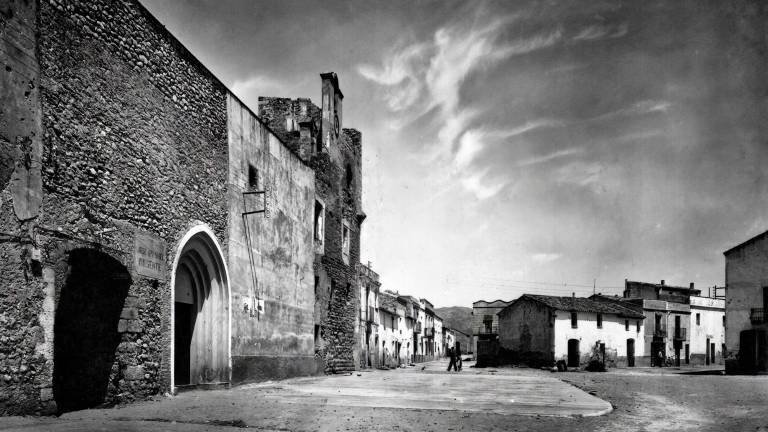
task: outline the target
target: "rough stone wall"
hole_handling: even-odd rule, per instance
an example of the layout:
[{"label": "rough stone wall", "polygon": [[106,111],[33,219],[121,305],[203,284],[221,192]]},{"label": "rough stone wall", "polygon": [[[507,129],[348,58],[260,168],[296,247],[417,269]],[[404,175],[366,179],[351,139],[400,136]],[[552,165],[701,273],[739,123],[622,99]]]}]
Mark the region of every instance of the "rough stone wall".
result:
[{"label": "rough stone wall", "polygon": [[52,302],[44,302],[51,286],[44,281],[38,250],[34,244],[34,220],[39,211],[41,190],[40,182],[41,116],[39,97],[39,68],[37,58],[37,4],[34,0],[24,1],[0,0],[0,415],[50,412],[56,407],[40,401],[50,399],[51,390],[49,381],[52,373],[52,352],[46,343],[51,339],[52,324],[45,330],[46,318],[52,314]]},{"label": "rough stone wall", "polygon": [[[31,157],[30,167],[42,167],[42,204],[40,216],[24,221],[10,211],[10,201],[34,204],[34,194],[28,192],[22,201],[6,188],[0,209],[2,231],[13,234],[14,242],[3,243],[0,297],[9,307],[2,307],[0,349],[0,414],[49,412],[57,410],[53,332],[65,322],[58,314],[71,310],[59,304],[75,287],[73,256],[81,251],[93,251],[95,263],[113,262],[113,268],[127,270],[129,284],[124,297],[113,302],[118,341],[113,353],[101,357],[115,360],[107,370],[105,403],[124,402],[169,390],[170,373],[170,270],[178,242],[190,227],[204,220],[226,248],[226,188],[227,154],[225,89],[136,2],[41,0],[37,11],[39,78],[28,90],[11,98],[31,98],[39,90],[42,115],[42,160]],[[135,231],[143,230],[167,241],[165,277],[157,280],[135,274],[133,265]],[[14,140],[6,129],[3,134],[3,155]],[[94,301],[103,301],[98,291],[93,292]],[[4,63],[10,58],[7,51],[2,54]],[[15,2],[29,7],[36,2]]]},{"label": "rough stone wall", "polygon": [[554,320],[550,309],[536,302],[528,300],[520,300],[498,313],[499,327],[499,343],[501,347],[513,354],[509,360],[514,363],[521,362],[535,362],[552,361],[554,354],[554,340],[553,336]]},{"label": "rough stone wall", "polygon": [[[327,129],[332,126],[329,121],[334,104],[341,108],[340,95],[328,97],[329,105],[322,108],[316,106],[307,99],[260,98],[259,111],[262,118],[277,135],[286,140],[288,147],[305,159],[315,172],[315,196],[325,204],[324,247],[315,254],[315,323],[318,327],[314,355],[323,362],[325,373],[337,373],[355,370],[359,341],[359,295],[356,264],[360,262],[360,228],[365,217],[361,205],[362,183],[362,140],[360,132],[350,129],[342,129],[338,137]],[[286,117],[291,116],[303,119],[302,105],[305,101],[307,106],[306,114],[319,128],[312,143],[314,150],[310,153],[298,150],[300,134],[285,132]],[[342,255],[342,226],[346,222],[350,230],[349,257]],[[323,78],[323,92],[339,90],[329,79]],[[328,135],[330,139],[328,147],[323,141]]]},{"label": "rough stone wall", "polygon": [[[314,353],[314,241],[313,237],[314,187],[314,172],[282,143],[241,102],[228,95],[230,160],[229,179],[229,268],[232,288],[233,320],[233,382],[239,382],[313,374],[317,371]],[[263,195],[243,195],[243,191],[268,191],[267,208]],[[266,210],[266,212],[242,216],[245,211]],[[250,169],[257,169],[255,178],[249,179]],[[263,310],[258,309],[259,302],[263,302]],[[254,179],[256,186],[248,185]]]}]

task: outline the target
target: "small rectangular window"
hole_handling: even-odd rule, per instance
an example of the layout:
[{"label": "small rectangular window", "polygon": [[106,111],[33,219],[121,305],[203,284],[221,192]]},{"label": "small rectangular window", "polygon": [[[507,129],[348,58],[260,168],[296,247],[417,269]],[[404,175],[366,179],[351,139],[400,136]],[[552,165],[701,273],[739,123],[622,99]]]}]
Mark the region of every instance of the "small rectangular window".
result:
[{"label": "small rectangular window", "polygon": [[597,328],[602,328],[602,315],[603,314],[599,313],[597,315]]},{"label": "small rectangular window", "polygon": [[571,324],[572,328],[577,328],[578,326],[577,316],[577,312],[571,312]]},{"label": "small rectangular window", "polygon": [[724,314],[722,318],[722,323],[723,327],[726,327],[726,317]]},{"label": "small rectangular window", "polygon": [[252,190],[256,190],[258,187],[258,169],[254,166],[250,164],[248,166],[248,187]]},{"label": "small rectangular window", "polygon": [[625,320],[625,331],[629,331],[629,320]]},{"label": "small rectangular window", "polygon": [[640,322],[639,319],[636,323],[636,332],[640,332]]},{"label": "small rectangular window", "polygon": [[700,325],[700,313],[697,313],[696,316],[696,325]]},{"label": "small rectangular window", "polygon": [[350,246],[350,229],[345,221],[342,226],[342,256],[345,263],[349,264]]},{"label": "small rectangular window", "polygon": [[318,245],[322,246],[324,243],[324,207],[321,202],[316,200],[315,204],[314,225],[314,237]]}]

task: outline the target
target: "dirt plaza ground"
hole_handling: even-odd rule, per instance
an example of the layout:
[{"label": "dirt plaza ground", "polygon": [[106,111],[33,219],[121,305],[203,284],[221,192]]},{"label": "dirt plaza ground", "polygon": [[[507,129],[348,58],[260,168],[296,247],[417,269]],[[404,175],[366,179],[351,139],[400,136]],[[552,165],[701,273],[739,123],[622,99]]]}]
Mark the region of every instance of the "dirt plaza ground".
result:
[{"label": "dirt plaza ground", "polygon": [[371,430],[404,431],[545,430],[578,431],[687,431],[768,431],[768,376],[723,376],[716,370],[688,369],[613,369],[605,373],[572,372],[560,373],[520,368],[471,368],[468,362],[460,373],[445,372],[446,362],[432,362],[405,369],[361,372],[346,376],[312,377],[246,385],[227,390],[186,392],[175,396],[109,409],[96,409],[69,413],[57,418],[0,418],[0,430],[37,431],[67,431],[84,430],[137,431],[141,430],[174,431],[233,430],[245,428],[267,431],[364,431]]}]

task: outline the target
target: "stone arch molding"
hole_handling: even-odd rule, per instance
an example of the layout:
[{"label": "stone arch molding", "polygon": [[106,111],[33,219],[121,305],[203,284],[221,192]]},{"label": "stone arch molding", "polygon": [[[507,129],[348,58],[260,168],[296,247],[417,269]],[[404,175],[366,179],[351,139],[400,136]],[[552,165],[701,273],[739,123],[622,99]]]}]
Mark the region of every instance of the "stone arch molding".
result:
[{"label": "stone arch molding", "polygon": [[220,243],[208,225],[200,223],[190,228],[177,244],[171,272],[171,318],[170,377],[171,391],[181,385],[191,385],[229,383],[231,376],[231,295],[229,274]]}]

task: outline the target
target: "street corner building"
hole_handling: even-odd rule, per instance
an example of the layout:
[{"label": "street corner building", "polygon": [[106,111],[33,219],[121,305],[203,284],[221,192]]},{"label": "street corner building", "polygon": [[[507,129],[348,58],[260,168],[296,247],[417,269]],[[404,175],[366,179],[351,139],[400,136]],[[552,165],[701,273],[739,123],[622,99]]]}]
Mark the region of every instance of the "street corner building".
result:
[{"label": "street corner building", "polygon": [[280,103],[259,105],[264,118],[251,111],[137,2],[32,0],[0,3],[0,61],[0,406],[0,415],[55,413],[136,400],[190,386],[221,387],[254,380],[353,370],[360,229],[365,216],[361,207],[361,133],[342,127],[341,92],[336,74],[321,74],[323,107],[298,102],[293,111],[270,109]]},{"label": "street corner building", "polygon": [[579,297],[561,297],[525,294],[512,302],[498,313],[499,352],[497,356],[499,363],[522,363],[531,366],[552,366],[555,362],[562,361],[569,367],[589,367],[591,362],[597,362],[604,367],[634,366],[636,356],[643,356],[643,314],[631,307]]},{"label": "street corner building", "polygon": [[768,374],[768,320],[766,313],[768,309],[768,230],[724,252],[726,291],[725,343],[727,348],[726,373],[731,374],[745,373],[750,374]]}]

